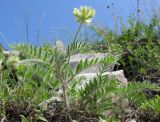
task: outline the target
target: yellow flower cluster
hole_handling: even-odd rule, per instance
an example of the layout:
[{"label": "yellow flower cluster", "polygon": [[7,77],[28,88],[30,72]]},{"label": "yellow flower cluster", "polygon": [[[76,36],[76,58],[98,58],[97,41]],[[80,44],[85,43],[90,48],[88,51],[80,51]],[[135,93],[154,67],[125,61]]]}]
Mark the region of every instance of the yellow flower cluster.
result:
[{"label": "yellow flower cluster", "polygon": [[87,24],[91,23],[93,17],[95,16],[96,12],[95,10],[90,7],[85,6],[81,6],[80,9],[76,8],[74,8],[73,13],[76,18],[76,19],[78,22]]}]

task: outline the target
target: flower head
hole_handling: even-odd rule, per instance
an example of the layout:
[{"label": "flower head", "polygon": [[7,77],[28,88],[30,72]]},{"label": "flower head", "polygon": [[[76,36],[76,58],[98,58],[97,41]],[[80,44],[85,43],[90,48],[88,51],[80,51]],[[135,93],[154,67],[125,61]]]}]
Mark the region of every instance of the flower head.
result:
[{"label": "flower head", "polygon": [[77,21],[81,23],[86,23],[87,24],[91,23],[92,18],[95,16],[96,11],[90,7],[85,6],[81,6],[80,9],[74,8],[73,13],[76,18]]}]

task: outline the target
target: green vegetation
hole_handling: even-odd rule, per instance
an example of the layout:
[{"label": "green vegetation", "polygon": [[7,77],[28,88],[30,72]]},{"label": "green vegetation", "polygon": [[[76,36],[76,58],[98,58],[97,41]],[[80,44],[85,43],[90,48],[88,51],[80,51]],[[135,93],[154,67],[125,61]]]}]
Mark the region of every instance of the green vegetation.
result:
[{"label": "green vegetation", "polygon": [[142,22],[137,22],[132,16],[129,21],[129,27],[124,26],[120,35],[117,34],[112,31],[101,28],[96,27],[92,27],[92,28],[96,34],[102,38],[102,40],[97,42],[98,43],[93,44],[93,49],[97,51],[106,52],[110,52],[119,55],[121,55],[121,59],[119,60],[120,66],[116,68],[120,68],[124,69],[126,75],[130,81],[137,81],[150,80],[153,82],[157,82],[159,81],[160,71],[160,55],[158,54],[160,50],[159,29],[160,24],[158,19],[155,15],[153,18],[151,22],[146,24]]},{"label": "green vegetation", "polygon": [[[108,30],[94,26],[88,26],[95,33],[99,40],[93,43],[85,42],[78,42],[78,35],[83,25],[90,25],[92,19],[95,15],[95,10],[89,7],[84,6],[79,9],[74,9],[73,13],[80,25],[70,45],[64,50],[62,50],[49,44],[46,44],[39,47],[28,44],[15,44],[10,47],[17,52],[10,52],[4,51],[3,47],[0,48],[0,121],[21,122],[32,122],[36,121],[53,122],[59,122],[63,121],[68,122],[89,122],[93,121],[98,122],[98,121],[103,122],[126,121],[129,119],[133,119],[144,122],[149,121],[160,121],[160,87],[159,83],[160,75],[160,58],[159,51],[160,53],[159,25],[159,21],[155,15],[150,23],[146,24],[142,22],[136,21],[132,18],[130,18],[128,27],[124,26],[122,32],[118,34],[110,30]],[[87,49],[87,52],[105,52],[108,54],[103,58],[97,58],[81,60],[77,65],[75,69],[72,68],[70,61],[71,56],[83,52],[84,54]],[[127,85],[121,83],[113,77],[110,77],[102,74],[105,72],[113,65],[115,70],[123,69],[129,82]],[[76,77],[83,71],[95,65],[101,66],[100,71],[95,78],[91,79],[87,82],[83,82],[87,79]]]}]

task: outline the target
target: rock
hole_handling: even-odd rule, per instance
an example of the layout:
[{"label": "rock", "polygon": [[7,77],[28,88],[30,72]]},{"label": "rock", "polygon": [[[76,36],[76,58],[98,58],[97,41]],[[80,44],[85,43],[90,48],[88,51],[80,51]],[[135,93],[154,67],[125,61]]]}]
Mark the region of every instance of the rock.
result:
[{"label": "rock", "polygon": [[128,119],[124,122],[136,122],[136,120],[134,119]]},{"label": "rock", "polygon": [[128,82],[124,75],[124,71],[123,70],[119,70],[117,71],[110,72],[106,72],[102,75],[108,75],[110,77],[114,77],[123,84],[126,85]]},{"label": "rock", "polygon": [[[86,59],[90,60],[96,58],[102,59],[103,58],[109,54],[105,53],[91,53],[89,54],[76,54],[71,56],[70,59],[70,63],[73,69],[75,69],[80,61],[83,60],[84,61]],[[97,66],[99,65],[95,66],[89,68],[82,72],[81,71],[82,75],[84,73],[95,73],[99,72],[99,68],[102,66]],[[114,66],[111,66],[109,70],[109,71],[113,71]]]},{"label": "rock", "polygon": [[[54,110],[56,109],[54,107],[55,106],[57,102],[62,102],[62,99],[60,97],[56,97],[55,96],[51,97],[51,98],[40,103],[39,106],[43,108],[45,110],[49,109],[47,108],[53,107],[54,108],[53,110],[51,108],[52,112]],[[54,106],[52,106],[52,105],[53,105]]]},{"label": "rock", "polygon": [[47,100],[46,99],[46,103],[49,103],[55,101],[59,102],[63,100],[59,97],[53,97],[51,98]]},{"label": "rock", "polygon": [[133,119],[128,122],[135,122],[137,121]]},{"label": "rock", "polygon": [[59,97],[54,97],[56,96],[52,97],[51,98],[47,100],[42,102],[42,103],[39,104],[40,107],[44,109],[42,110],[45,110],[45,114],[49,115],[50,116],[54,116],[57,112],[58,111],[62,110],[64,104],[63,103],[62,99]]},{"label": "rock", "polygon": [[80,62],[78,61],[88,59],[91,60],[89,59],[99,58],[103,58],[108,54],[106,53],[92,53],[88,54],[77,54],[73,55],[70,57],[70,61],[71,63],[74,62]]},{"label": "rock", "polygon": [[19,51],[3,51],[4,56],[7,57],[13,56],[17,57],[21,54],[20,53]]},{"label": "rock", "polygon": [[[103,58],[109,54],[106,53],[92,53],[88,54],[76,54],[71,56],[70,59],[70,63],[72,68],[75,69],[80,61],[83,60],[87,59],[90,60],[96,58],[102,59]],[[103,73],[103,75],[106,75],[110,77],[114,77],[119,81],[125,84],[127,84],[127,80],[124,75],[124,71],[122,70],[117,71],[113,71],[114,67],[114,66],[115,65],[111,66],[108,72]],[[82,76],[86,78],[88,80],[95,77],[97,74],[98,72],[99,74],[99,68],[102,67],[97,65],[87,69],[79,74],[78,77]]]},{"label": "rock", "polygon": [[[105,75],[110,77],[114,77],[119,81],[123,84],[121,85],[127,85],[128,81],[127,83],[127,80],[124,75],[124,71],[122,70],[117,71],[107,72],[106,72],[101,75]],[[77,78],[82,77],[86,80],[83,81],[82,87],[83,85],[84,84],[86,83],[89,82],[89,80],[91,80],[98,75],[96,74],[98,73],[80,73],[82,74],[78,74],[77,77]]]}]

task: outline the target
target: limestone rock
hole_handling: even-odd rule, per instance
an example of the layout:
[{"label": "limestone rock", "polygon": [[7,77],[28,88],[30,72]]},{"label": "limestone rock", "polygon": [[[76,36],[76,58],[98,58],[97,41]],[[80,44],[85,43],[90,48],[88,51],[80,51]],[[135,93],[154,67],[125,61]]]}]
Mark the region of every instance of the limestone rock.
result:
[{"label": "limestone rock", "polygon": [[[92,53],[88,54],[76,54],[71,56],[70,59],[70,63],[73,69],[75,69],[80,61],[82,60],[83,61],[86,59],[90,60],[95,58],[99,58],[99,59],[103,58],[109,54],[106,53]],[[99,65],[95,66],[89,68],[82,72],[82,74],[85,73],[95,73],[99,72],[99,68],[102,66],[97,66]],[[113,71],[113,67],[115,66],[111,66],[109,71]]]},{"label": "limestone rock", "polygon": [[108,75],[110,77],[114,77],[119,81],[124,84],[127,84],[128,82],[124,75],[124,70],[119,70],[117,71],[110,72],[106,72],[102,75]]},{"label": "limestone rock", "polygon": [[134,119],[128,119],[124,122],[136,122],[136,120]]},{"label": "limestone rock", "polygon": [[[103,58],[109,54],[105,53],[91,53],[89,54],[76,54],[70,57],[70,63],[72,68],[75,69],[80,61],[82,60],[82,61],[86,59],[90,60],[95,58],[99,58],[99,59]],[[87,82],[97,76],[97,74],[100,72],[99,69],[100,68],[102,67],[98,65],[96,66],[92,66],[94,67],[89,68],[77,75],[77,79],[79,77],[84,77],[85,81],[84,79],[83,82],[82,86]],[[122,70],[117,71],[113,71],[114,67],[114,65],[110,67],[109,71],[102,74],[103,75],[109,76],[110,77],[114,77],[124,85],[128,84],[127,83],[127,80],[124,75],[124,71]]]},{"label": "limestone rock", "polygon": [[[107,72],[106,72],[101,75],[112,77],[116,77],[115,78],[123,84],[121,85],[127,85],[128,81],[127,83],[127,80],[124,75],[124,71],[122,70],[117,71]],[[98,75],[96,74],[98,73],[81,73],[83,74],[78,74],[77,77],[84,77],[85,79],[83,82],[84,85],[86,83],[89,82],[89,80],[91,80]]]},{"label": "limestone rock", "polygon": [[[62,99],[59,97],[54,96],[52,97],[51,98],[40,103],[39,106],[41,107],[45,110],[49,109],[48,108],[48,107],[52,107],[51,105],[56,105],[57,102],[62,102]],[[53,108],[55,109],[50,109],[52,110],[56,109],[54,107]]]},{"label": "limestone rock", "polygon": [[14,56],[18,57],[20,54],[20,52],[18,51],[3,51],[4,56],[8,57],[13,56]]}]

